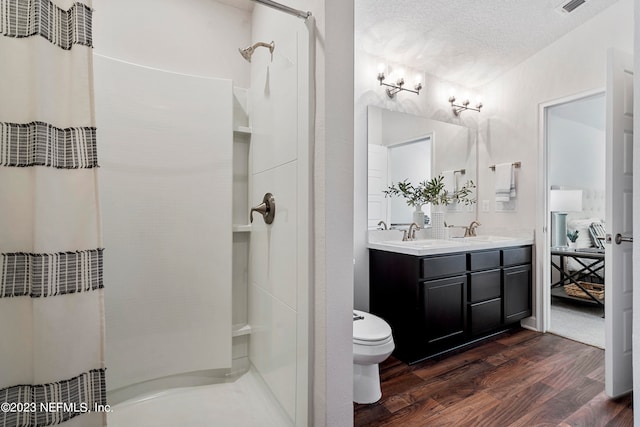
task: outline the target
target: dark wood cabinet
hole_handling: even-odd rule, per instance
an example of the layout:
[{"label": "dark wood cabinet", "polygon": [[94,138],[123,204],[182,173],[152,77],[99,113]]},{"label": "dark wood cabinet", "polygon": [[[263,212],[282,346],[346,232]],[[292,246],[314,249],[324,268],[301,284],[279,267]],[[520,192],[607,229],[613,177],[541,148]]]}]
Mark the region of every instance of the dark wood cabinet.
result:
[{"label": "dark wood cabinet", "polygon": [[[469,322],[469,332],[472,337],[482,333],[500,328],[502,320],[502,270],[499,268],[493,268],[490,270],[473,272],[469,273],[469,295],[468,300]],[[493,263],[490,267],[496,267]],[[498,260],[497,266],[501,265]]]},{"label": "dark wood cabinet", "polygon": [[466,329],[466,300],[467,278],[466,274],[443,279],[427,281],[420,283],[420,303],[428,344],[434,344],[443,341],[454,341],[464,334]]},{"label": "dark wood cabinet", "polygon": [[531,264],[517,266],[503,269],[503,286],[504,322],[509,323],[531,316],[532,310],[532,285]]},{"label": "dark wood cabinet", "polygon": [[485,271],[469,273],[469,302],[474,303],[500,297],[502,292],[501,287],[501,268]]},{"label": "dark wood cabinet", "polygon": [[517,325],[520,320],[531,315],[532,284],[531,273],[531,246],[524,246],[427,256],[415,256],[379,250],[370,250],[370,311],[384,319],[391,325],[396,346],[395,356],[408,363],[413,363],[463,346]]},{"label": "dark wood cabinet", "polygon": [[458,254],[435,256],[421,258],[421,278],[426,279],[430,279],[455,275],[455,274],[466,273],[467,269],[467,265],[466,254]]},{"label": "dark wood cabinet", "polygon": [[469,305],[470,316],[471,320],[469,324],[470,334],[473,336],[500,328],[502,320],[502,302],[501,298],[493,298],[495,299],[476,303]]}]

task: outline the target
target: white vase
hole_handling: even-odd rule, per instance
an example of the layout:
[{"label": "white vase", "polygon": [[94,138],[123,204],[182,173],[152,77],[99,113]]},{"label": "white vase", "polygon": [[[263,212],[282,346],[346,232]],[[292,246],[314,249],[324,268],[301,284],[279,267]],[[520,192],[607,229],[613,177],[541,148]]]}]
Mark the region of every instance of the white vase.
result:
[{"label": "white vase", "polygon": [[413,213],[413,222],[417,224],[420,228],[424,228],[425,216],[421,206],[416,206],[416,210]]},{"label": "white vase", "polygon": [[432,232],[433,238],[438,239],[448,239],[447,230],[445,226],[445,207],[440,205],[432,205],[431,212],[431,216]]}]

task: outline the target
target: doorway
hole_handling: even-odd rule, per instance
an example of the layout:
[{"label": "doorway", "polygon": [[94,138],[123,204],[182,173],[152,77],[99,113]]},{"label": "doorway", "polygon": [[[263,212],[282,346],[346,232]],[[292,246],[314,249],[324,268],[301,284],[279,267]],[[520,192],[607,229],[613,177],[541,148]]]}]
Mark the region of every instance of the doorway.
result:
[{"label": "doorway", "polygon": [[[633,177],[634,173],[633,120],[633,58],[630,54],[610,48],[607,53],[607,72],[605,98],[606,109],[605,118],[605,205],[606,227],[604,259],[606,264],[605,275],[605,390],[608,397],[617,397],[632,391],[632,368],[633,268]],[[595,92],[540,105],[542,149],[540,158],[542,167],[540,193],[542,207],[539,223],[544,231],[538,250],[541,276],[539,282],[541,286],[537,308],[543,316],[537,323],[544,332],[549,331],[550,317],[549,303],[551,296],[550,286],[546,286],[550,277],[551,262],[549,249],[551,242],[549,227],[550,198],[546,193],[550,183],[547,172],[549,161],[547,117],[549,107],[599,93]]]},{"label": "doorway", "polygon": [[604,244],[605,204],[605,164],[606,144],[605,123],[606,105],[604,92],[580,95],[552,103],[544,108],[547,161],[545,195],[548,202],[546,212],[550,239],[545,247],[548,270],[543,279],[544,286],[550,290],[550,297],[545,302],[548,315],[547,330],[555,334],[604,349],[605,345],[604,302]]},{"label": "doorway", "polygon": [[[432,177],[433,155],[433,132],[407,141],[397,142],[392,142],[386,145],[370,144],[368,146],[368,225],[370,230],[378,227],[380,220],[393,227],[401,227],[410,225],[413,221],[412,217],[414,209],[406,204],[405,200],[401,198],[386,198],[383,192],[391,185],[405,180],[416,185]],[[423,208],[428,219],[430,215],[430,206],[426,204]]]}]

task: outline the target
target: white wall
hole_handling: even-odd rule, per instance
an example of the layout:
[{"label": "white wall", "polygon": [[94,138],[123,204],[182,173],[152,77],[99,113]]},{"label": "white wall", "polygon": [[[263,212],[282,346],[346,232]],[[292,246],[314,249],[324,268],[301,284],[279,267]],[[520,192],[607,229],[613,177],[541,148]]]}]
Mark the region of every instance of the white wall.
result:
[{"label": "white wall", "polygon": [[[353,58],[354,10],[353,0],[301,0],[295,3],[300,9],[313,11],[317,26],[315,79],[316,83],[314,162],[314,225],[315,229],[314,260],[314,308],[315,312],[314,355],[313,425],[318,427],[327,426],[348,426],[353,424],[353,355],[352,351],[353,267],[353,142]],[[366,204],[363,212],[366,229]]]},{"label": "white wall", "polygon": [[549,171],[548,169],[549,187],[553,185],[603,190],[605,182],[605,136],[604,131],[578,122],[553,115],[551,107],[548,117]]},{"label": "white wall", "polygon": [[[236,49],[248,46],[251,40],[251,21],[249,12],[212,0],[138,0],[134,1],[118,0],[94,0],[95,18],[94,35],[95,53],[150,67],[181,73],[229,79],[233,80],[235,86],[249,87],[249,66]],[[117,24],[117,32],[110,27]],[[107,33],[109,37],[100,37]]]},{"label": "white wall", "polygon": [[[431,178],[431,138],[428,137],[412,143],[398,145],[389,149],[388,161],[389,181],[393,183],[401,182],[406,179],[410,182],[414,184],[427,180]],[[411,224],[415,207],[408,206],[405,199],[401,197],[394,197],[389,201],[390,207],[390,215],[389,224]],[[427,216],[429,213],[427,205],[426,210]],[[422,227],[424,224],[418,224]]]},{"label": "white wall", "polygon": [[[478,160],[478,191],[480,203],[484,200],[489,200],[489,212],[480,211],[478,217],[483,226],[499,228],[535,230],[537,251],[536,259],[545,259],[543,252],[545,243],[543,231],[547,218],[543,211],[545,189],[541,184],[541,144],[539,106],[571,96],[603,90],[605,86],[607,50],[612,47],[629,52],[633,51],[633,0],[620,0],[601,13],[512,69],[481,89],[485,100],[479,129]],[[494,208],[494,181],[495,173],[488,168],[491,164],[519,161],[523,164],[516,174],[517,195],[517,209],[512,212],[496,212]],[[542,320],[539,314],[543,302],[539,299],[540,285],[545,266],[538,262],[533,274],[537,290],[534,294],[534,314],[527,322],[531,327],[542,328]]]},{"label": "white wall", "polygon": [[579,218],[604,217],[605,159],[606,144],[605,137],[605,93],[600,93],[595,95],[582,98],[556,105],[547,108],[548,178],[548,187],[557,187],[583,189],[583,211],[570,213],[570,217]]},{"label": "white wall", "polygon": [[502,213],[493,211],[493,202],[489,212],[479,212],[479,220],[483,225],[494,227],[534,228],[539,209],[537,188],[540,170],[538,162],[539,142],[539,104],[587,91],[605,88],[606,52],[609,47],[616,47],[630,53],[633,49],[633,0],[620,0],[598,15],[481,89],[485,101],[483,111],[480,116],[478,185],[480,200],[493,200],[494,173],[488,169],[489,165],[505,162],[522,161],[522,167],[518,171],[518,212]]},{"label": "white wall", "polygon": [[[633,403],[635,408],[640,408],[640,393],[636,392],[640,389],[640,332],[640,310],[637,309],[640,307],[640,240],[635,239],[633,245],[633,281],[634,285],[633,304],[634,308],[633,321],[633,387],[636,391],[634,394]],[[640,8],[636,7],[634,11],[634,21],[635,25],[634,36],[634,69],[636,70],[634,74],[634,111],[639,113],[640,109],[640,71]],[[637,238],[637,230],[640,230],[640,191],[636,190],[640,188],[640,150],[634,149],[634,180],[633,185],[635,189],[633,200],[633,227],[636,231],[633,236]],[[640,114],[634,113],[634,135],[640,135]],[[640,417],[636,416],[636,420]],[[638,421],[635,421],[636,426]]]}]

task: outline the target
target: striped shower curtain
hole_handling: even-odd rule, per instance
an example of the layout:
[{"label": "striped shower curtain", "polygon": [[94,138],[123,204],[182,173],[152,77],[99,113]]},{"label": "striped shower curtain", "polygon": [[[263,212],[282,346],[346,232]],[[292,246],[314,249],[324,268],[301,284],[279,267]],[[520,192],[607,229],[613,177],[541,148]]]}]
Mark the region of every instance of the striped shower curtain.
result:
[{"label": "striped shower curtain", "polygon": [[0,0],[0,426],[41,426],[56,425],[92,427],[106,425],[103,288],[102,273],[102,243],[97,178],[96,135],[93,101],[91,11],[91,1],[78,2],[64,0]]}]

